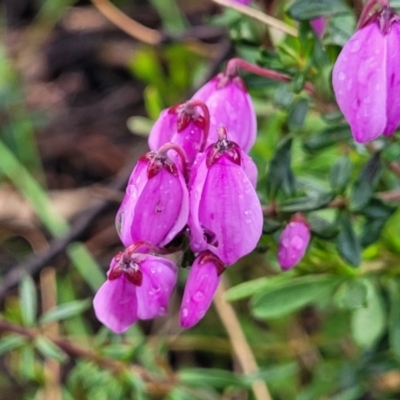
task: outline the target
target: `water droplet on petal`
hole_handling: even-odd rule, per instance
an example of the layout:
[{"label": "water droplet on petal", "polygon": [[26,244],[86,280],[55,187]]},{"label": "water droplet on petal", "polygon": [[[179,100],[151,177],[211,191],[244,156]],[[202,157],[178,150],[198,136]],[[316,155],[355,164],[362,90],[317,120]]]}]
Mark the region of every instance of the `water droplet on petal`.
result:
[{"label": "water droplet on petal", "polygon": [[186,318],[187,317],[189,312],[188,313],[188,309],[189,308],[186,307],[182,308],[181,313],[183,318]]},{"label": "water droplet on petal", "polygon": [[204,293],[202,291],[198,291],[192,296],[194,297],[192,297],[194,301],[199,302],[204,298]]},{"label": "water droplet on petal", "polygon": [[346,77],[345,73],[342,71],[341,70],[338,74],[338,80],[340,81],[344,81]]},{"label": "water droplet on petal", "polygon": [[166,308],[164,307],[160,307],[158,311],[158,313],[161,317],[161,315],[165,315],[166,311]]},{"label": "water droplet on petal", "polygon": [[293,248],[293,249],[298,250],[302,249],[304,245],[304,240],[299,236],[294,236],[291,240],[291,242],[290,243]]}]

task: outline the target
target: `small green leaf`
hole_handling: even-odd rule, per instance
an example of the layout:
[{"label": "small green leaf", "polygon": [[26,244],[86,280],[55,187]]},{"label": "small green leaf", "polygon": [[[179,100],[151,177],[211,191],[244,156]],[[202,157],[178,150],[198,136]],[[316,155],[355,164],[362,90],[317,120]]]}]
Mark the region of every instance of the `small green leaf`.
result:
[{"label": "small green leaf", "polygon": [[263,233],[266,234],[271,234],[277,231],[282,225],[280,222],[270,219],[265,218],[264,220],[263,227]]},{"label": "small green leaf", "polygon": [[367,247],[380,239],[382,230],[386,222],[386,219],[367,219],[363,225],[363,227],[361,239],[361,243],[362,247]]},{"label": "small green leaf", "polygon": [[348,125],[339,125],[331,127],[325,129],[319,133],[312,136],[305,141],[303,145],[305,149],[311,152],[323,149],[330,146],[336,145],[340,142],[346,141],[352,138],[350,129]]},{"label": "small green leaf", "polygon": [[12,336],[7,336],[3,337],[0,341],[0,357],[9,352],[20,347],[26,342],[26,338],[22,336],[13,334]]},{"label": "small green leaf", "polygon": [[332,167],[330,171],[330,180],[332,189],[338,193],[343,193],[346,187],[349,182],[350,176],[352,169],[352,164],[347,156],[341,156],[335,163]]},{"label": "small green leaf", "polygon": [[351,323],[352,331],[352,335],[356,343],[363,348],[368,348],[374,345],[382,335],[385,329],[386,319],[384,305],[379,292],[375,284],[369,280],[364,280],[367,287],[368,294],[367,297],[367,307],[358,309],[353,311]]},{"label": "small green leaf", "polygon": [[56,345],[52,342],[46,338],[42,336],[40,336],[35,339],[35,346],[40,353],[46,358],[50,358],[55,359],[60,362],[64,361],[68,358],[67,354]]},{"label": "small green leaf", "polygon": [[343,280],[337,276],[325,275],[317,276],[306,276],[293,279],[289,281],[284,281],[279,285],[268,287],[261,291],[255,294],[251,301],[251,306],[253,314],[258,318],[266,319],[279,318],[305,306],[306,305],[318,300],[322,297],[327,295]]},{"label": "small green leaf", "polygon": [[393,142],[388,145],[382,150],[382,156],[383,160],[389,163],[391,162],[400,160],[400,143],[394,142]]},{"label": "small green leaf", "polygon": [[345,260],[355,267],[359,266],[361,259],[361,248],[360,241],[355,232],[352,223],[351,219],[351,215],[346,211],[342,211],[339,215],[337,223],[341,230],[337,237],[336,243],[339,253],[343,258]]},{"label": "small green leaf", "polygon": [[376,198],[372,198],[369,202],[360,212],[363,215],[370,219],[382,219],[386,220],[393,215],[397,208],[386,204],[380,199]]},{"label": "small green leaf", "polygon": [[361,172],[359,176],[354,184],[350,197],[350,208],[354,211],[358,211],[362,209],[368,203],[372,196],[373,192],[373,188],[377,181],[379,177],[383,165],[380,157],[380,153],[376,152],[372,157],[366,164]]},{"label": "small green leaf", "polygon": [[399,359],[400,357],[400,282],[392,278],[387,282],[386,287],[389,294],[390,305],[389,318],[388,325],[389,323],[388,331],[390,348]]},{"label": "small green leaf", "polygon": [[33,280],[30,275],[25,275],[22,280],[19,288],[21,312],[22,320],[25,326],[32,326],[36,320],[37,308],[37,296],[35,284]]},{"label": "small green leaf", "polygon": [[346,4],[339,0],[320,0],[316,1],[304,0],[298,0],[290,6],[287,11],[290,17],[297,20],[308,20],[319,17],[324,16],[328,16],[340,14],[349,12],[349,9]]},{"label": "small green leaf", "polygon": [[267,178],[267,190],[270,197],[273,199],[281,188],[287,193],[290,194],[294,193],[295,179],[291,167],[291,152],[292,138],[288,137],[280,143],[270,163]]},{"label": "small green leaf", "polygon": [[320,217],[310,214],[307,218],[307,222],[308,222],[312,233],[316,236],[320,238],[325,240],[329,240],[334,238],[339,234],[340,230],[336,224],[337,223],[331,223]]},{"label": "small green leaf", "polygon": [[228,386],[236,386],[245,387],[246,384],[242,378],[227,370],[218,369],[214,368],[193,368],[189,369],[184,369],[180,371],[179,376],[179,382],[183,384],[200,387],[209,386],[216,388],[225,388]]},{"label": "small green leaf", "polygon": [[324,207],[330,203],[335,197],[333,193],[321,193],[317,195],[294,198],[286,200],[279,205],[279,210],[282,212],[292,213],[297,212],[312,211],[320,209]]},{"label": "small green leaf", "polygon": [[[288,115],[288,125],[290,130],[298,130],[302,128],[305,118],[309,108],[308,100],[304,98],[300,98],[293,103]],[[304,76],[302,81],[298,83],[301,92],[304,85]]]},{"label": "small green leaf", "polygon": [[40,321],[41,324],[53,322],[62,320],[76,316],[80,314],[89,308],[91,303],[90,300],[78,300],[62,304],[50,310],[41,316]]},{"label": "small green leaf", "polygon": [[335,302],[340,308],[347,309],[351,310],[366,307],[367,303],[368,288],[363,279],[355,279],[343,283],[335,294]]}]

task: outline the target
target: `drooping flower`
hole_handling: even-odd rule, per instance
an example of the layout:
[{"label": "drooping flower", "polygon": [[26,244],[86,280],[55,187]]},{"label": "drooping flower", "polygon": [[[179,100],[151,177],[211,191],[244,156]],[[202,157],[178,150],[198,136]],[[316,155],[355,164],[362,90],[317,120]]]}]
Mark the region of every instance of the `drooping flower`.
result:
[{"label": "drooping flower", "polygon": [[218,140],[218,127],[224,126],[229,133],[230,139],[241,147],[243,151],[248,152],[255,142],[257,131],[257,124],[255,111],[249,94],[242,79],[238,76],[232,76],[221,73],[207,83],[194,94],[192,98],[203,101],[207,105],[210,115],[210,128],[207,142],[207,146],[214,143]]},{"label": "drooping flower", "polygon": [[204,316],[210,306],[220,281],[220,274],[225,270],[223,263],[213,254],[207,251],[199,255],[195,260],[193,265],[190,270],[184,292],[180,312],[180,323],[182,327],[189,328],[198,323]]},{"label": "drooping flower", "polygon": [[[116,217],[116,227],[122,242],[126,247],[137,241],[148,241],[155,245],[164,246],[170,242],[183,228],[187,223],[189,208],[188,191],[183,174],[173,161],[165,153],[170,147],[167,143],[164,148],[157,152],[149,152],[139,160],[131,175],[127,186],[125,195]],[[173,144],[172,148],[180,148]]]},{"label": "drooping flower", "polygon": [[[190,229],[190,247],[196,253],[208,250],[217,255],[224,264],[232,264],[255,248],[262,233],[263,218],[261,205],[253,184],[255,167],[249,168],[252,163],[251,159],[244,153],[236,143],[226,139],[226,133],[225,129],[220,129],[221,138],[200,156],[192,168],[192,175],[190,181],[190,212],[188,224]],[[251,170],[252,175],[250,179],[247,172]]]},{"label": "drooping flower", "polygon": [[167,311],[168,302],[177,279],[177,267],[173,262],[167,259],[148,254],[133,253],[135,246],[131,246],[123,253],[119,253],[112,259],[108,273],[108,279],[100,288],[94,298],[93,303],[96,316],[103,324],[116,333],[121,333],[125,331],[139,319],[149,319],[165,315]]},{"label": "drooping flower", "polygon": [[327,18],[325,17],[319,17],[310,21],[310,24],[317,36],[321,38],[324,35],[326,27],[327,22]]},{"label": "drooping flower", "polygon": [[309,227],[306,221],[300,216],[295,215],[293,219],[288,223],[282,232],[279,240],[277,257],[280,265],[283,270],[288,270],[298,264],[303,257],[305,253],[311,237]]},{"label": "drooping flower", "polygon": [[357,31],[345,45],[340,53],[333,70],[333,86],[338,104],[342,112],[349,123],[354,137],[357,142],[363,143],[373,140],[382,134],[387,135],[393,134],[400,122],[400,71],[398,67],[400,63],[400,29],[399,18],[390,7],[384,7],[379,14],[368,20],[367,24]]},{"label": "drooping flower", "polygon": [[[204,150],[205,142],[208,134],[209,126],[209,118],[207,106],[202,102],[197,102],[192,100],[162,111],[159,117],[154,124],[150,132],[149,139],[149,148],[154,151],[158,150],[161,146],[168,142],[172,142],[178,144],[186,153],[189,165],[192,165],[199,151]],[[179,165],[181,161],[179,157],[174,152],[170,152],[170,157]],[[197,111],[197,107],[202,108],[202,115]]]}]

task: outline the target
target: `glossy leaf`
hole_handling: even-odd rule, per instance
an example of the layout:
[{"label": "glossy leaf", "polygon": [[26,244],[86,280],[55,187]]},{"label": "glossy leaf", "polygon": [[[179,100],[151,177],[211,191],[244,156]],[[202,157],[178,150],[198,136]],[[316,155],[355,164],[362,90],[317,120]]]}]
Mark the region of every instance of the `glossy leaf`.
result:
[{"label": "glossy leaf", "polygon": [[334,198],[334,194],[330,193],[322,193],[312,196],[306,196],[297,198],[289,199],[280,204],[279,209],[282,212],[286,212],[290,213],[306,211],[312,211],[320,209],[324,207],[330,203]]},{"label": "glossy leaf", "polygon": [[352,164],[347,156],[342,156],[335,162],[330,171],[330,181],[332,189],[338,193],[342,193],[348,184],[350,179],[350,175],[352,170]]},{"label": "glossy leaf", "polygon": [[24,325],[29,326],[33,325],[35,321],[36,317],[37,309],[37,297],[35,284],[32,278],[28,274],[22,279],[19,290],[21,302],[21,312],[22,318]]},{"label": "glossy leaf", "polygon": [[299,20],[307,20],[315,18],[322,16],[328,16],[350,12],[345,3],[340,0],[321,0],[317,1],[303,0],[298,0],[292,4],[287,11],[287,12],[291,18]]},{"label": "glossy leaf", "polygon": [[360,265],[361,259],[361,248],[360,241],[355,232],[352,224],[352,220],[351,216],[348,212],[344,211],[339,214],[337,222],[338,225],[341,230],[337,237],[336,242],[338,250],[343,259],[352,265],[356,267]]}]

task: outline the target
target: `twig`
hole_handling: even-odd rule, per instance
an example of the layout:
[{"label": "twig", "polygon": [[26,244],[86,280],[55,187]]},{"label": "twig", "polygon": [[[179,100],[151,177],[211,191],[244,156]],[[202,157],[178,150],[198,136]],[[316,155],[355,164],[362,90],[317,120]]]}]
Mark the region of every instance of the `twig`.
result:
[{"label": "twig", "polygon": [[71,357],[76,358],[83,358],[91,361],[102,367],[110,370],[117,374],[128,372],[132,373],[140,377],[145,383],[146,392],[159,396],[166,396],[172,389],[177,378],[173,375],[164,380],[157,378],[157,380],[153,379],[151,375],[141,367],[129,364],[109,358],[103,356],[92,350],[82,346],[72,343],[68,339],[61,337],[54,337],[45,335],[37,329],[21,327],[20,325],[12,324],[1,318],[0,319],[0,332],[9,332],[21,335],[33,340],[39,337],[43,337],[52,342]]},{"label": "twig", "polygon": [[238,4],[232,1],[226,0],[211,0],[215,3],[220,5],[224,7],[233,9],[241,13],[259,21],[269,26],[279,30],[289,35],[296,37],[298,36],[298,32],[296,28],[290,26],[281,21],[262,12],[255,9]]},{"label": "twig", "polygon": [[[216,293],[214,300],[214,304],[231,341],[234,353],[239,361],[244,373],[247,375],[256,373],[259,370],[254,356],[244,334],[234,310],[231,304],[225,301],[224,294],[226,290],[225,287],[224,279],[221,279],[221,282]],[[256,400],[273,400],[264,381],[259,378],[252,383],[252,387]]]},{"label": "twig", "polygon": [[[36,275],[42,269],[46,266],[57,256],[65,250],[68,245],[72,242],[80,239],[86,232],[95,219],[107,209],[113,203],[108,200],[100,201],[96,199],[96,204],[83,212],[66,236],[52,241],[47,251],[36,254],[32,256],[25,261],[18,265],[13,267],[9,273],[0,281],[0,300],[6,295],[7,291],[18,283],[24,274]],[[121,190],[125,186],[134,164],[129,163],[125,168],[120,171],[112,182],[107,188],[111,190]]]}]

